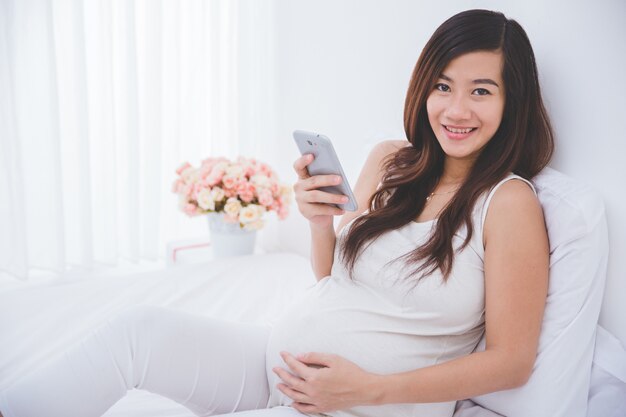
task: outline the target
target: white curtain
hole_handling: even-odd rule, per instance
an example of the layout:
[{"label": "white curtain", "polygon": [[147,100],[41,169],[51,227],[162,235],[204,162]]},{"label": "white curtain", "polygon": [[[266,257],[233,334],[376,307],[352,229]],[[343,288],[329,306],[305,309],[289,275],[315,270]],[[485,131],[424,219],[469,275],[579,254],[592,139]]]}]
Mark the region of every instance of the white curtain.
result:
[{"label": "white curtain", "polygon": [[[205,232],[205,223],[178,213],[176,197],[169,191],[176,167],[186,160],[195,165],[209,155],[230,157],[257,152],[259,142],[250,140],[250,130],[263,129],[271,138],[272,130],[268,91],[247,88],[243,106],[239,87],[254,84],[259,73],[269,76],[264,85],[271,85],[271,3],[266,1],[200,0],[0,0],[0,271],[24,279],[38,269],[58,274],[73,268],[91,269],[119,264],[123,260],[134,262],[163,260],[166,242],[177,238],[197,236]],[[266,59],[253,59],[260,54]]]}]

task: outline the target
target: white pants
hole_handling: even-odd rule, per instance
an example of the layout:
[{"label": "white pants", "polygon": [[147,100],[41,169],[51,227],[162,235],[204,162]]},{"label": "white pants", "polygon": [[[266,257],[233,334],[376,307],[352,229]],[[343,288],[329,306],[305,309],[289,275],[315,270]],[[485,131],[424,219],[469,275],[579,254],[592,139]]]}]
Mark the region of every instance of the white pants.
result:
[{"label": "white pants", "polygon": [[199,416],[229,413],[245,410],[256,410],[234,414],[238,417],[279,417],[304,416],[295,409],[288,407],[265,409],[270,395],[265,366],[265,351],[270,329],[266,327],[216,320],[159,307],[138,306],[129,309],[95,330],[89,337],[48,365],[26,376],[0,394],[0,410],[5,417],[83,417],[100,416],[133,388],[143,389],[171,399],[185,406]]}]

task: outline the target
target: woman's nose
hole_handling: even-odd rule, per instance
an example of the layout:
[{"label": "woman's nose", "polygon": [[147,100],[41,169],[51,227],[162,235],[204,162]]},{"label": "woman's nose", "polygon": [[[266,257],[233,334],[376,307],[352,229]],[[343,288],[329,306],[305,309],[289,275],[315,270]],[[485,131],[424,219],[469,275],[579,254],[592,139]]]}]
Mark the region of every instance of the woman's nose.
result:
[{"label": "woman's nose", "polygon": [[465,98],[460,96],[454,96],[450,101],[448,106],[445,112],[445,116],[451,120],[466,120],[471,118],[471,112],[469,104]]}]

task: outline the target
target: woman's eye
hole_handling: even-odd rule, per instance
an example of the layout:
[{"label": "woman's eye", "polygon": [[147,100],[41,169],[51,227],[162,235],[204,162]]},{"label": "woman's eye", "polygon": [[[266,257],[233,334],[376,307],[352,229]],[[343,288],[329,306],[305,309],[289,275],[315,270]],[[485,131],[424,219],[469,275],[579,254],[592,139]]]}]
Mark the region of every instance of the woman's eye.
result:
[{"label": "woman's eye", "polygon": [[473,94],[481,96],[486,95],[492,94],[486,89],[482,88],[478,88],[474,90]]},{"label": "woman's eye", "polygon": [[450,87],[447,85],[442,83],[438,83],[435,85],[435,89],[442,92],[448,92],[450,91]]}]

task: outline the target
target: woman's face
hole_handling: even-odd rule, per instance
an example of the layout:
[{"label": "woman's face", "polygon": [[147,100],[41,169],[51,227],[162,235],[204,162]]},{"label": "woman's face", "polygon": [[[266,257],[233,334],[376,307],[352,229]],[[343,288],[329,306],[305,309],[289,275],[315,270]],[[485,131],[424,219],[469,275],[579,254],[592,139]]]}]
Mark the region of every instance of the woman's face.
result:
[{"label": "woman's face", "polygon": [[505,99],[505,92],[502,77],[503,58],[501,52],[487,51],[477,51],[462,55],[452,60],[443,71],[427,100],[427,112],[431,127],[439,143],[448,158],[470,161],[474,161],[484,147],[491,139],[499,127],[503,114]]}]

